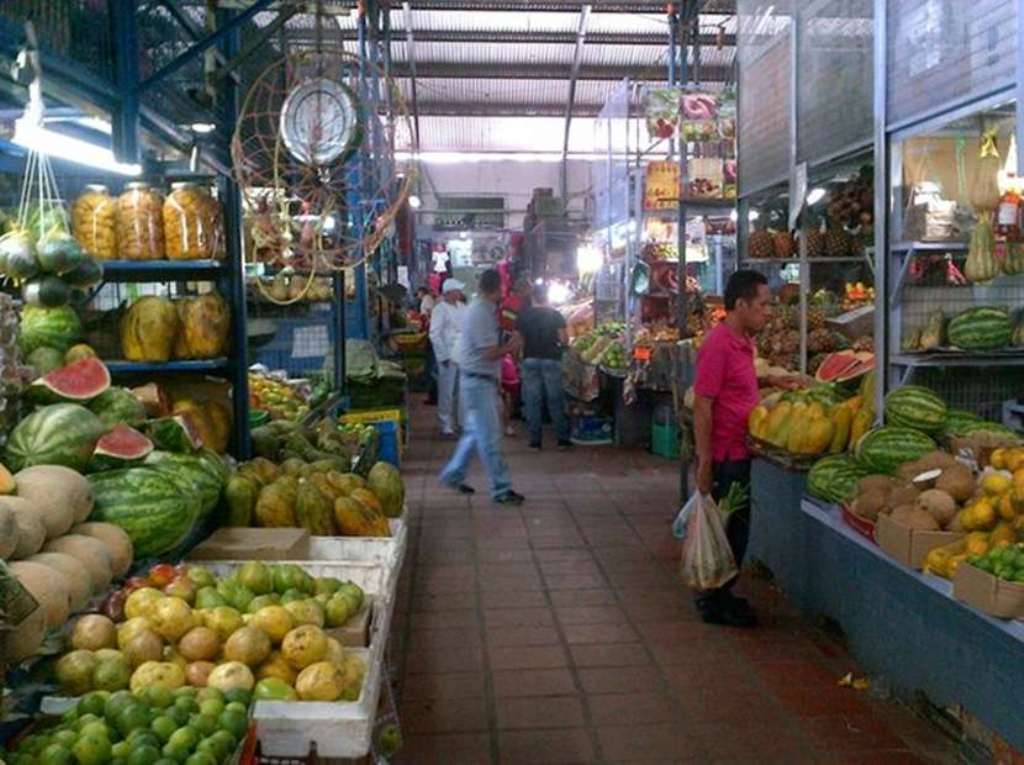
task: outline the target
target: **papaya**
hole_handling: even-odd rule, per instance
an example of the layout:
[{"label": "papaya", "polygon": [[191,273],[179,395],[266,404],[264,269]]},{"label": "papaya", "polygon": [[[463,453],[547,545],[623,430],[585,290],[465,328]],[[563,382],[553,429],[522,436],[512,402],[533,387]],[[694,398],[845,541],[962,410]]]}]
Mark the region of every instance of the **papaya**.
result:
[{"label": "papaya", "polygon": [[343,495],[331,484],[324,473],[314,473],[306,479],[311,483],[326,497],[332,502]]},{"label": "papaya", "polygon": [[823,406],[820,402],[815,401],[808,405],[806,415],[811,419],[819,419],[825,417],[825,410]]},{"label": "papaya", "polygon": [[758,438],[762,438],[762,432],[768,420],[769,412],[765,406],[759,405],[753,409],[748,417],[748,432],[752,435]]},{"label": "papaya", "polygon": [[801,445],[801,453],[811,455],[821,454],[829,447],[833,435],[834,425],[829,419],[822,417],[811,420],[807,425]]},{"label": "papaya", "polygon": [[227,351],[230,327],[230,311],[225,301],[215,291],[198,297],[178,300],[175,306],[180,329],[175,338],[173,352],[176,359],[209,359],[224,355]]},{"label": "papaya", "polygon": [[129,361],[164,362],[170,360],[174,345],[175,339],[180,327],[180,322],[173,303],[165,298],[154,296],[144,296],[133,303],[125,315],[121,325],[121,340],[123,357]]},{"label": "papaya", "polygon": [[874,419],[874,411],[869,407],[866,406],[857,411],[853,418],[851,425],[848,443],[851,449],[855,446],[860,439],[872,426]]},{"label": "papaya", "polygon": [[381,516],[376,515],[370,508],[358,501],[349,497],[341,497],[335,501],[333,511],[336,524],[341,534],[347,536],[390,536],[386,520]]},{"label": "papaya", "polygon": [[261,492],[261,486],[254,477],[236,473],[229,478],[225,488],[225,497],[228,507],[226,526],[249,527],[253,522],[253,513],[259,496]]},{"label": "papaya", "polygon": [[792,404],[788,401],[782,401],[776,407],[772,409],[768,417],[766,431],[768,440],[776,445],[780,445],[785,443],[784,437],[779,444],[780,439],[779,434],[783,429],[792,408]]},{"label": "papaya", "polygon": [[286,459],[281,463],[280,468],[281,472],[285,475],[296,476],[300,476],[306,466],[306,462],[302,459],[298,457],[291,457]]},{"label": "papaya", "polygon": [[365,505],[378,515],[383,516],[384,514],[383,507],[377,495],[371,490],[367,488],[357,488],[350,493],[349,496]]},{"label": "papaya", "polygon": [[285,476],[264,487],[260,491],[254,510],[255,520],[259,526],[268,527],[293,527],[297,525],[296,521],[295,508],[298,487],[297,481]]},{"label": "papaya", "polygon": [[834,454],[840,453],[846,449],[849,440],[852,422],[854,416],[853,411],[848,405],[838,405],[833,408],[831,416],[833,427],[832,437],[828,449],[829,453]]},{"label": "papaya", "polygon": [[791,453],[798,454],[803,453],[803,446],[810,420],[806,416],[806,412],[798,416],[795,412],[789,419],[791,423],[786,433],[786,442],[781,446]]},{"label": "papaya", "polygon": [[333,515],[333,509],[331,501],[325,496],[309,480],[302,480],[299,484],[295,504],[295,517],[299,526],[309,531],[312,535],[325,536],[333,536],[336,532]]},{"label": "papaya", "polygon": [[365,479],[353,473],[343,473],[331,470],[325,475],[330,484],[336,488],[340,495],[347,496],[356,489],[368,487]]}]

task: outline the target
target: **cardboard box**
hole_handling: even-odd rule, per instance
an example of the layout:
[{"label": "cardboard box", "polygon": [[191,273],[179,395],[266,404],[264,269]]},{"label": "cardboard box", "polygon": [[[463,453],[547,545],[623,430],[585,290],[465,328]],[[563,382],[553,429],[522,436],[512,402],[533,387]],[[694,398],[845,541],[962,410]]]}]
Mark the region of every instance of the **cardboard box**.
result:
[{"label": "cardboard box", "polygon": [[893,522],[887,515],[879,515],[875,527],[875,540],[882,549],[898,561],[917,570],[923,569],[927,554],[933,549],[956,541],[965,535],[961,532],[933,531],[916,530]]},{"label": "cardboard box", "polygon": [[1024,617],[1024,584],[1002,580],[974,566],[965,562],[958,566],[954,576],[953,589],[954,596],[959,600],[983,612],[993,616],[1010,619]]},{"label": "cardboard box", "polygon": [[286,561],[305,560],[308,556],[310,535],[305,529],[295,528],[223,528],[217,530],[206,540],[195,547],[188,557],[192,560],[241,560]]}]

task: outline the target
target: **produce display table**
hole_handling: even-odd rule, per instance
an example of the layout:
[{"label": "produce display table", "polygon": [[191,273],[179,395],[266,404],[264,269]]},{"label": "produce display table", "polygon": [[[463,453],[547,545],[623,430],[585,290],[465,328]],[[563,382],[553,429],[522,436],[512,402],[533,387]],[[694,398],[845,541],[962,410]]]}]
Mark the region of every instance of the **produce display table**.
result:
[{"label": "produce display table", "polygon": [[961,706],[1017,749],[1024,748],[1024,730],[1020,725],[1019,711],[1024,704],[1024,622],[993,619],[953,599],[951,582],[902,566],[845,524],[838,509],[801,495],[803,476],[785,471],[765,460],[755,460],[753,471],[751,557],[761,560],[772,570],[779,585],[803,612],[833,618],[842,628],[852,655],[872,674],[883,676],[902,697],[921,691],[937,706]]}]

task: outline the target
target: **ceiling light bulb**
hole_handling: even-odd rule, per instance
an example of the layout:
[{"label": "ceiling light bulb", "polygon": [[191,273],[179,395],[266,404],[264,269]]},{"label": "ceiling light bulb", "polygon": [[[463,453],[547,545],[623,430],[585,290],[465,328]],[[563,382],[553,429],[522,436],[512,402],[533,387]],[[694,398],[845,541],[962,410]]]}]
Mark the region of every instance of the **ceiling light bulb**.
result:
[{"label": "ceiling light bulb", "polygon": [[208,134],[212,132],[216,129],[216,125],[212,123],[206,123],[199,122],[190,124],[190,128],[194,133],[202,135]]},{"label": "ceiling light bulb", "polygon": [[422,204],[421,198],[416,195],[410,195],[408,199],[409,206],[413,209],[419,209]]},{"label": "ceiling light bulb", "polygon": [[813,205],[822,199],[826,194],[826,190],[821,187],[817,187],[810,190],[806,198],[806,203],[809,205]]},{"label": "ceiling light bulb", "polygon": [[136,176],[142,173],[142,165],[131,163],[122,163],[116,160],[111,150],[95,144],[61,133],[47,129],[30,119],[23,117],[15,121],[15,130],[12,142],[25,148],[48,156],[127,176]]}]

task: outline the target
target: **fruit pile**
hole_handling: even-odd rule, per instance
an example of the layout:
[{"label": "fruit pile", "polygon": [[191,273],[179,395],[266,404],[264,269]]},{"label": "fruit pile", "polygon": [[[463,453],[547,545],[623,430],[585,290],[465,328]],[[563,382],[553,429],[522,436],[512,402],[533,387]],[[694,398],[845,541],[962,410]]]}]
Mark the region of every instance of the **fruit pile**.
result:
[{"label": "fruit pile", "polygon": [[400,517],[404,507],[404,484],[398,470],[388,462],[377,462],[365,478],[349,471],[339,458],[329,458],[308,462],[292,457],[278,465],[265,458],[258,458],[242,464],[234,475],[228,480],[225,495],[228,506],[228,526],[301,527],[319,536],[390,536],[389,518]]},{"label": "fruit pile", "polygon": [[9,233],[0,238],[0,274],[8,277],[22,288],[22,298],[27,306],[53,308],[66,306],[71,300],[73,290],[85,290],[98,284],[102,279],[102,267],[92,259],[72,236],[60,224],[37,239],[28,229]]},{"label": "fruit pile", "polygon": [[251,434],[254,454],[276,462],[281,462],[293,457],[309,462],[339,458],[344,462],[343,472],[351,469],[365,476],[376,461],[379,439],[377,430],[371,424],[342,424],[326,416],[313,426],[305,426],[291,420],[276,420],[253,429]]},{"label": "fruit pile", "polygon": [[223,693],[215,688],[181,688],[176,691],[157,685],[138,693],[94,691],[85,696],[62,716],[55,726],[42,729],[20,740],[10,752],[11,765],[29,765],[35,763],[76,763],[83,765],[110,763],[117,765],[150,765],[167,762],[186,762],[190,765],[216,765],[230,761],[247,734],[250,692],[238,689]]},{"label": "fruit pile", "polygon": [[300,393],[299,389],[284,382],[267,375],[250,372],[248,376],[250,409],[268,411],[273,420],[287,420],[296,421],[301,419],[310,411],[305,397]]},{"label": "fruit pile", "polygon": [[996,306],[976,306],[960,312],[948,320],[942,310],[934,311],[923,326],[913,328],[907,332],[902,344],[904,352],[927,351],[942,349],[954,349],[983,352],[1011,346],[1024,345],[1024,316],[1015,322],[1007,308]]},{"label": "fruit pile", "polygon": [[331,301],[333,297],[332,279],[328,277],[313,277],[311,281],[309,274],[288,274],[284,272],[280,272],[271,278],[262,277],[252,277],[248,281],[253,297],[264,300],[264,294],[274,301],[283,303],[300,301],[311,302]]},{"label": "fruit pile", "polygon": [[186,685],[216,688],[223,692],[239,688],[263,697],[311,700],[356,699],[365,668],[357,654],[346,652],[338,640],[323,630],[341,627],[364,607],[364,592],[355,584],[328,577],[315,578],[296,565],[251,562],[242,565],[229,577],[217,577],[199,565],[156,565],[146,577],[136,577],[106,599],[102,614],[84,615],[72,626],[68,651],[55,663],[55,678],[63,693],[74,697],[96,690],[141,692],[160,685],[173,691]]},{"label": "fruit pile", "polygon": [[874,418],[871,394],[871,374],[863,378],[861,390],[858,394],[844,399],[841,390],[833,385],[821,385],[805,390],[784,393],[778,392],[766,397],[748,416],[748,430],[751,436],[765,443],[794,455],[805,456],[842,453],[855,444],[867,431]]},{"label": "fruit pile", "polygon": [[217,292],[209,292],[199,296],[172,300],[155,296],[145,296],[132,303],[122,321],[120,337],[122,354],[126,360],[140,362],[166,362],[172,359],[211,359],[226,355],[228,348],[231,318],[229,306]]},{"label": "fruit pile", "polygon": [[968,563],[1002,580],[1020,583],[1024,583],[1024,543],[996,547],[981,555],[972,555],[967,558]]},{"label": "fruit pile", "polygon": [[625,324],[621,322],[605,322],[588,332],[575,339],[572,344],[572,348],[583,363],[591,365],[601,365],[613,370],[624,370],[628,365],[628,361],[624,343]]}]

